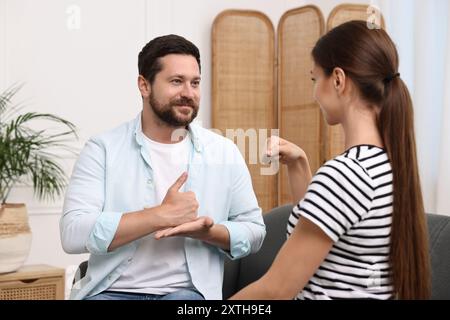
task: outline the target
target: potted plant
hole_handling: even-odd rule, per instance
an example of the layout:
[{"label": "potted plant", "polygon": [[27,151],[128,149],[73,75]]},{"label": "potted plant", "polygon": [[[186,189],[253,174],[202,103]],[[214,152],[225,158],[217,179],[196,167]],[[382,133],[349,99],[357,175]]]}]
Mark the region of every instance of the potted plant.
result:
[{"label": "potted plant", "polygon": [[[28,222],[28,216],[25,203],[6,203],[11,190],[17,183],[30,183],[37,198],[41,200],[48,199],[52,200],[61,195],[67,182],[66,176],[63,169],[55,160],[58,156],[53,152],[58,149],[71,150],[67,143],[70,137],[77,138],[74,124],[53,114],[32,112],[19,112],[24,108],[19,104],[14,104],[12,100],[22,86],[16,85],[3,92],[0,96],[0,273],[14,271],[22,266],[28,255],[31,245],[31,234]],[[48,128],[40,130],[29,127],[33,122],[42,125],[51,123],[60,126],[57,130]]]}]

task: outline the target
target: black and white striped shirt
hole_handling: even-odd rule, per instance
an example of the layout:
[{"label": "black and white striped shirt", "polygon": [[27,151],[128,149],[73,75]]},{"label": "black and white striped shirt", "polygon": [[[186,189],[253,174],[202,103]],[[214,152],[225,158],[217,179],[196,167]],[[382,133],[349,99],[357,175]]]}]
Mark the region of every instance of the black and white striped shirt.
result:
[{"label": "black and white striped shirt", "polygon": [[344,298],[367,299],[392,299],[392,287],[389,275],[390,270],[388,260],[390,241],[393,196],[392,173],[391,166],[386,151],[378,147],[367,145],[358,145],[329,161],[322,166],[312,180],[304,197],[293,210],[288,222],[287,233],[291,234],[300,217],[308,219],[319,227],[334,241],[334,245],[324,261],[302,291],[297,295],[297,299],[340,299]]}]

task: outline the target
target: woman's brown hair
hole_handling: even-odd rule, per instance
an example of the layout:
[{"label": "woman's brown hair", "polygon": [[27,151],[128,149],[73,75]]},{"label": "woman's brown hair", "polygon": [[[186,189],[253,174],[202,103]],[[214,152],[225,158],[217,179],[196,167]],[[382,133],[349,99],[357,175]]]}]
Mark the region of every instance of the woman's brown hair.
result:
[{"label": "woman's brown hair", "polygon": [[394,43],[383,29],[369,29],[365,21],[350,21],[335,28],[320,38],[312,51],[314,62],[323,69],[326,75],[330,76],[334,68],[340,67],[358,88],[362,99],[379,108],[378,113],[377,124],[391,163],[393,175],[393,207],[390,252],[389,259],[395,299],[428,299],[430,295],[430,266],[426,218],[424,209],[417,162],[412,102],[408,89],[398,73],[399,59]]}]

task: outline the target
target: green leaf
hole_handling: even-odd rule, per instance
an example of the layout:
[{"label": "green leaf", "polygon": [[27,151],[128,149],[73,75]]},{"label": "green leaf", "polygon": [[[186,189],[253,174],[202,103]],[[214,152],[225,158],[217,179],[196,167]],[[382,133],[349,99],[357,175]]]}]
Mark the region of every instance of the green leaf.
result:
[{"label": "green leaf", "polygon": [[[13,98],[22,87],[22,85],[14,85],[0,95],[0,197],[1,203],[5,203],[11,189],[16,183],[31,179],[35,195],[40,199],[48,199],[53,200],[62,194],[67,181],[64,171],[56,161],[59,157],[53,151],[60,150],[74,152],[69,142],[77,137],[75,124],[54,114],[32,112],[18,113],[24,107],[13,103]],[[45,121],[57,125],[59,129],[56,133],[47,129],[36,131],[27,126],[37,120]]]}]

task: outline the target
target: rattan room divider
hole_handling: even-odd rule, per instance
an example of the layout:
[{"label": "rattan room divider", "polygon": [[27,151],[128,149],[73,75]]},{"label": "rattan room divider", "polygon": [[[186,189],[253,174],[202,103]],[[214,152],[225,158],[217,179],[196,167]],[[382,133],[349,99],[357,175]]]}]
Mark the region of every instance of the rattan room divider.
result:
[{"label": "rattan room divider", "polygon": [[[245,149],[241,149],[248,165],[252,178],[253,186],[264,213],[276,206],[291,202],[286,170],[282,165],[277,175],[263,175],[261,170],[268,165],[261,163],[261,155],[265,146],[265,138],[271,134],[270,129],[279,129],[279,136],[300,145],[307,153],[313,173],[327,160],[344,151],[343,134],[341,127],[329,127],[324,121],[319,107],[313,98],[313,86],[310,73],[312,66],[311,50],[316,42],[324,32],[346,21],[353,20],[367,20],[370,13],[366,5],[342,4],[333,9],[326,23],[319,7],[309,5],[287,11],[280,19],[277,30],[277,45],[275,49],[275,31],[269,18],[261,12],[248,10],[225,10],[215,18],[212,29],[212,127],[225,135],[227,129],[232,133],[241,128],[246,137]],[[242,146],[235,135],[232,139]],[[257,142],[255,147],[255,135]]]},{"label": "rattan room divider", "polygon": [[[281,16],[278,26],[278,109],[280,136],[300,146],[307,153],[311,168],[314,172],[320,167],[322,160],[323,123],[320,108],[313,98],[313,84],[310,73],[312,66],[311,50],[324,31],[324,19],[320,10],[314,6],[307,6],[287,11]],[[279,182],[279,205],[292,202],[288,181],[286,169],[283,165],[280,169]]]},{"label": "rattan room divider", "polygon": [[[261,171],[266,166],[261,163],[260,154],[264,149],[258,145],[261,141],[260,135],[266,130],[268,136],[271,129],[277,128],[276,104],[275,95],[276,91],[275,82],[275,38],[273,25],[268,17],[260,12],[237,10],[227,10],[218,15],[213,23],[212,40],[212,127],[219,130],[226,135],[233,130],[236,135],[246,132],[248,137],[245,141],[245,149],[241,149],[249,168],[254,188],[259,204],[265,211],[277,206],[278,197],[277,175],[262,175]],[[243,143],[235,136],[233,139],[242,147]]]}]

